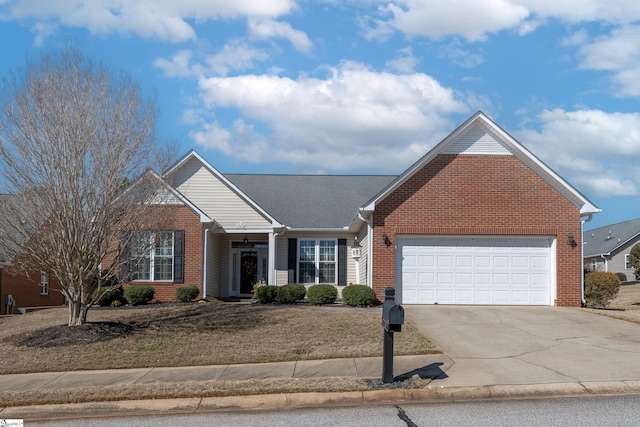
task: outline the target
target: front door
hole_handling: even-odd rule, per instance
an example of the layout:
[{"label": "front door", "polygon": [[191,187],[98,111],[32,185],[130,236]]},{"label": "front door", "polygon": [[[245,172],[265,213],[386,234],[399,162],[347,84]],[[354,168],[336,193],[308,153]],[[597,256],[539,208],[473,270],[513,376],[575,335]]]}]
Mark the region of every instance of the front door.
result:
[{"label": "front door", "polygon": [[266,243],[252,242],[233,242],[231,252],[231,271],[230,296],[249,296],[253,294],[253,286],[259,282],[266,282],[268,274],[268,246]]},{"label": "front door", "polygon": [[253,286],[258,280],[258,253],[255,251],[241,251],[240,255],[241,269],[239,277],[240,279],[240,294],[250,294],[253,290]]}]

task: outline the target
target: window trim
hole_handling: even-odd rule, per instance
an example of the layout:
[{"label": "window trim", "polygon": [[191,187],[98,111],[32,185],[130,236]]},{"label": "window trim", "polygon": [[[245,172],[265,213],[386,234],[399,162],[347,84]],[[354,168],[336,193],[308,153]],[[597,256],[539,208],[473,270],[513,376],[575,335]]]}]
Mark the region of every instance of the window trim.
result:
[{"label": "window trim", "polygon": [[[176,231],[172,230],[167,230],[151,231],[147,230],[139,232],[138,234],[149,233],[150,237],[148,253],[143,254],[140,250],[138,255],[138,252],[136,248],[132,247],[132,254],[136,254],[138,256],[132,256],[132,278],[131,282],[158,282],[173,283],[176,277],[175,266],[176,252],[175,248],[176,238]],[[157,246],[155,245],[156,236],[164,233],[171,234],[171,279],[156,279],[155,264]],[[142,279],[135,278],[138,274],[140,265],[138,259],[148,259],[149,277]],[[169,258],[165,255],[159,255],[158,258]]]},{"label": "window trim", "polygon": [[40,281],[40,295],[49,295],[50,283],[49,275],[45,272],[41,272]]},{"label": "window trim", "polygon": [[625,254],[625,269],[631,269],[633,268],[629,263],[630,254]]},{"label": "window trim", "polygon": [[[339,238],[317,237],[302,237],[297,238],[296,253],[296,271],[298,280],[303,284],[318,284],[323,283],[337,285],[339,280],[339,256],[338,252],[339,248],[338,243]],[[302,282],[302,276],[300,267],[302,262],[300,256],[301,252],[300,250],[302,242],[309,242],[314,241],[314,271],[315,273],[314,282]],[[334,260],[332,261],[320,261],[320,241],[327,242],[333,242],[334,254],[333,252]],[[334,282],[320,281],[320,264],[334,264]]]}]

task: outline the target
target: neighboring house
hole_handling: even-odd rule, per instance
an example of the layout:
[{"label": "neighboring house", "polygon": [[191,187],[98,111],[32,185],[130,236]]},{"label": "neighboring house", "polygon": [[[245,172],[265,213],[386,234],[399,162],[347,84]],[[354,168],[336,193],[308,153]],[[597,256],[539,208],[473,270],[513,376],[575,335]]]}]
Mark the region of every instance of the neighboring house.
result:
[{"label": "neighboring house", "polygon": [[628,280],[635,280],[635,269],[629,263],[629,254],[634,245],[640,242],[640,218],[609,225],[584,232],[583,237],[584,246],[583,247],[584,265],[585,269],[615,273],[621,273],[625,274]]},{"label": "neighboring house", "polygon": [[[11,266],[12,254],[0,251],[0,315],[19,313],[19,310],[32,307],[51,306],[56,306],[64,304],[64,296],[60,293],[58,284],[54,278],[52,278],[45,272],[34,271],[28,276],[16,273],[11,270]],[[12,202],[12,195],[0,194],[0,216],[5,213],[3,207]],[[0,220],[0,239],[2,239],[4,231],[1,226]]]},{"label": "neighboring house", "polygon": [[405,304],[475,304],[580,306],[582,299],[581,220],[601,210],[482,113],[477,112],[400,176],[339,176],[222,174],[193,150],[188,153],[169,170],[175,197],[168,209],[176,209],[176,221],[163,233],[141,235],[134,283],[152,284],[164,299],[172,299],[179,284],[197,285],[203,295],[225,298],[250,296],[255,282],[279,285],[290,283],[329,283],[339,286],[358,283],[369,285],[380,297],[387,286],[395,286],[398,301]]}]

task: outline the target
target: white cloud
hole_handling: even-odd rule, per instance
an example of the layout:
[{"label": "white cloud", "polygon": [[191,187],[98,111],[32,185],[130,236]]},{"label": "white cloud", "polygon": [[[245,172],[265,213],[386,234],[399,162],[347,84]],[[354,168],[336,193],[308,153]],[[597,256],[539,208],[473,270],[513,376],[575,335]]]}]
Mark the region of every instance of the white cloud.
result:
[{"label": "white cloud", "polygon": [[263,61],[269,58],[267,53],[259,49],[252,47],[241,40],[232,40],[223,47],[219,52],[202,58],[203,64],[193,60],[193,52],[189,50],[184,50],[177,53],[171,59],[157,58],[152,65],[162,70],[165,76],[170,77],[181,77],[213,75],[225,76],[233,71],[243,71],[252,68],[256,61]]},{"label": "white cloud", "polygon": [[252,37],[259,39],[283,38],[291,42],[295,49],[301,52],[309,52],[312,47],[312,43],[304,32],[292,28],[288,23],[280,22],[270,19],[249,19],[249,30]]},{"label": "white cloud", "polygon": [[440,50],[440,56],[450,59],[453,64],[466,68],[473,68],[483,63],[485,59],[481,53],[475,53],[461,47],[461,43],[457,40],[454,40],[453,42],[443,46]]},{"label": "white cloud", "polygon": [[562,1],[554,0],[487,0],[482,2],[475,0],[394,0],[379,9],[380,18],[376,19],[370,18],[364,21],[367,25],[367,37],[372,38],[386,36],[394,29],[400,31],[409,37],[421,36],[437,39],[447,36],[459,36],[469,41],[483,41],[490,34],[509,29],[517,30],[520,35],[524,35],[535,30],[550,19],[563,21],[573,24],[591,22],[602,22],[615,25],[630,24],[640,19],[640,1],[583,0]]},{"label": "white cloud", "polygon": [[50,25],[60,25],[86,29],[94,34],[107,35],[112,33],[125,34],[133,34],[146,38],[152,38],[177,43],[196,38],[196,32],[188,20],[202,21],[243,17],[262,18],[276,18],[290,13],[296,6],[295,0],[272,0],[268,1],[238,0],[231,1],[223,0],[204,1],[200,0],[94,0],[90,1],[76,0],[17,0],[8,3],[9,14],[13,19],[20,20],[33,18],[46,21]]},{"label": "white cloud", "polygon": [[436,39],[451,35],[458,35],[470,41],[483,41],[489,33],[494,33],[507,28],[514,28],[521,24],[529,15],[528,9],[509,0],[488,0],[480,2],[475,0],[396,0],[383,8],[382,12],[391,16],[389,20],[382,19],[378,23],[384,27],[390,25],[404,33],[409,37],[420,36]]},{"label": "white cloud", "polygon": [[232,71],[243,71],[252,68],[256,61],[263,61],[268,59],[268,54],[260,49],[255,48],[240,40],[233,40],[226,44],[220,52],[210,56],[206,60],[207,68],[217,75],[225,76]]},{"label": "white cloud", "polygon": [[194,75],[196,73],[192,66],[191,61],[193,54],[190,50],[182,50],[176,54],[169,60],[162,58],[157,58],[153,63],[154,67],[161,69],[167,77],[185,77]]},{"label": "white cloud", "polygon": [[640,194],[640,175],[628,173],[635,169],[640,162],[640,113],[609,113],[598,110],[585,110],[567,111],[559,109],[545,111],[539,115],[540,130],[526,129],[519,132],[519,139],[551,167],[575,185],[601,196],[630,195]]},{"label": "white cloud", "polygon": [[600,38],[593,42],[585,45],[580,49],[579,54],[582,60],[580,66],[586,69],[612,72],[611,79],[619,96],[640,96],[640,81],[638,77],[640,70],[640,46],[638,42],[640,35],[640,26],[627,26],[612,31],[609,36]]},{"label": "white cloud", "polygon": [[[454,95],[453,91],[443,87],[428,75],[417,73],[399,75],[375,72],[361,64],[346,62],[329,70],[327,78],[300,77],[296,80],[284,77],[261,75],[248,75],[225,78],[204,78],[199,81],[203,100],[207,108],[231,108],[239,110],[244,120],[233,124],[222,134],[219,123],[205,126],[191,134],[198,145],[217,150],[246,161],[261,162],[282,161],[294,164],[301,170],[361,171],[365,169],[398,173],[425,153],[455,126],[447,117],[453,113],[468,112],[466,105]],[[220,134],[224,136],[222,142],[215,139]]]},{"label": "white cloud", "polygon": [[405,48],[400,49],[397,56],[393,60],[387,61],[386,66],[391,69],[401,73],[409,73],[414,72],[415,68],[418,64],[418,60],[413,54],[412,48],[410,46]]}]

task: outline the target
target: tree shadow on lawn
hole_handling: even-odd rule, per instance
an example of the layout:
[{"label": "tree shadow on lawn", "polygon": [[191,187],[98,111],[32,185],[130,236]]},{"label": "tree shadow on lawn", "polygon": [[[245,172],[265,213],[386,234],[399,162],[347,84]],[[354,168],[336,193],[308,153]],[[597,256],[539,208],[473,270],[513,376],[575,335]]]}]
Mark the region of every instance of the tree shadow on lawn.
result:
[{"label": "tree shadow on lawn", "polygon": [[14,342],[18,346],[37,348],[45,348],[89,344],[137,335],[139,336],[178,332],[234,332],[251,329],[262,322],[269,307],[231,304],[205,303],[188,303],[179,305],[152,304],[128,310],[110,309],[115,315],[127,314],[121,321],[102,321],[88,322],[80,326],[58,325],[37,330],[19,338]]}]

